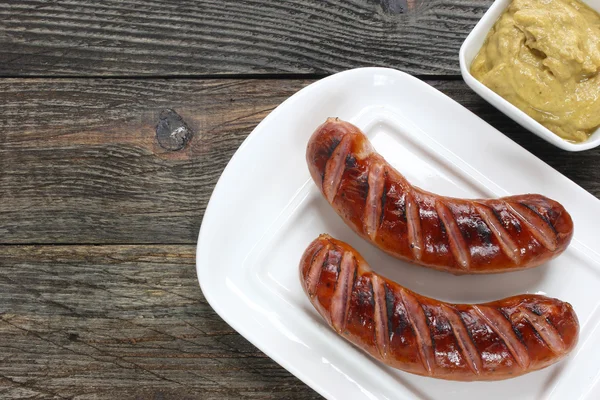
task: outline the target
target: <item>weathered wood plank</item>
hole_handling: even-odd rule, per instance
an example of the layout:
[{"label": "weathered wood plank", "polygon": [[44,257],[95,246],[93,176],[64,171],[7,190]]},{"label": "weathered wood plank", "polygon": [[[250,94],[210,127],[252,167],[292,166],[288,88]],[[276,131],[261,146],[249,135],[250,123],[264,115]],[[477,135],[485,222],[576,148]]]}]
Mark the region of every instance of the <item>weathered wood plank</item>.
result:
[{"label": "weathered wood plank", "polygon": [[113,0],[100,2],[89,0],[25,0],[0,3],[0,76],[133,76],[229,74],[329,73],[360,66],[389,66],[416,74],[458,75],[458,51],[465,37],[493,1],[489,0],[458,1],[454,0],[302,0],[283,1],[191,0]]},{"label": "weathered wood plank", "polygon": [[[12,80],[0,80],[0,243],[26,244],[31,243],[150,243],[193,244],[196,240],[203,213],[215,183],[235,150],[258,122],[283,100],[311,81],[298,80]],[[505,117],[468,89],[462,81],[428,81],[433,85],[479,115],[595,195],[600,197],[600,149],[579,153],[566,153],[542,141]],[[170,151],[162,147],[155,136],[161,110],[174,108],[194,133],[182,150]],[[175,117],[170,123],[177,124]]]},{"label": "weathered wood plank", "polygon": [[241,337],[216,315],[202,295],[195,274],[195,246],[166,245],[158,246],[0,246],[0,398],[62,398],[95,399],[153,398],[170,399],[196,398],[207,399],[315,399],[320,397]]},{"label": "weathered wood plank", "polygon": [[[73,80],[35,81],[0,81],[0,215],[0,243],[193,243],[212,189],[227,162],[246,136],[263,117],[280,102],[307,83],[303,81],[172,81],[106,80],[84,81]],[[178,151],[170,151],[161,147],[156,138],[156,128],[161,111],[173,107],[195,133],[185,148]]]}]

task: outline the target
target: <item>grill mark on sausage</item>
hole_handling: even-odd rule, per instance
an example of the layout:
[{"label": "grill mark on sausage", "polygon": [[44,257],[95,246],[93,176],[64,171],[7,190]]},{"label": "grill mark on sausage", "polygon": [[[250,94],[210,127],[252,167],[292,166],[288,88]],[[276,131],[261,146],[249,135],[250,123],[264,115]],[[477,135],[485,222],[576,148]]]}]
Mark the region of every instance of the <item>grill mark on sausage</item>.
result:
[{"label": "grill mark on sausage", "polygon": [[384,214],[384,212],[387,200],[387,191],[386,184],[388,172],[387,173],[387,168],[384,168],[384,173],[383,182],[384,180],[383,186],[381,200],[381,209],[379,221],[378,223],[380,227],[383,222]]},{"label": "grill mark on sausage", "polygon": [[367,280],[366,284],[368,287],[368,292],[366,292],[362,290],[356,292],[357,297],[358,301],[362,304],[366,304],[367,302],[373,309],[375,305],[374,301],[374,297],[373,288],[370,280]]},{"label": "grill mark on sausage", "polygon": [[398,215],[401,221],[405,222],[406,224],[407,220],[407,213],[406,204],[407,194],[403,193],[401,197],[395,202],[394,201],[396,215]]},{"label": "grill mark on sausage", "polygon": [[[512,327],[512,329],[516,336],[518,340],[522,343],[524,347],[528,349],[528,347],[524,337],[520,330],[518,329],[517,325],[513,323],[510,317],[506,312],[506,311],[501,308],[497,309],[500,313]],[[535,335],[539,337],[539,336],[535,330],[535,329],[533,331]]]},{"label": "grill mark on sausage", "polygon": [[559,234],[558,233],[553,225],[547,217],[542,214],[533,206],[523,202],[518,203],[529,209],[534,213],[540,217],[543,221],[547,223],[549,227],[553,230],[555,234]]},{"label": "grill mark on sausage", "polygon": [[467,245],[457,224],[453,215],[446,205],[440,200],[435,201],[435,208],[442,223],[446,230],[451,251],[455,259],[461,268],[468,270],[470,265],[470,253]]},{"label": "grill mark on sausage", "polygon": [[558,355],[563,354],[566,349],[563,339],[559,333],[552,325],[547,322],[545,317],[540,316],[528,309],[522,306],[520,306],[517,313],[513,314],[512,320],[523,318],[528,321],[537,333],[544,344],[553,352]]},{"label": "grill mark on sausage", "polygon": [[345,160],[350,151],[351,139],[349,135],[345,135],[333,152],[331,157],[327,161],[325,168],[325,172],[322,186],[324,195],[330,203],[334,200],[339,188],[345,168]]},{"label": "grill mark on sausage", "polygon": [[486,246],[493,245],[492,239],[493,233],[486,223],[481,219],[481,220],[476,221],[476,228],[478,236]]},{"label": "grill mark on sausage", "polygon": [[405,204],[407,228],[407,233],[410,247],[415,260],[420,260],[422,255],[423,247],[423,242],[421,225],[418,205],[415,200],[412,193],[407,193],[405,199]]},{"label": "grill mark on sausage", "polygon": [[511,324],[513,331],[515,334],[518,340],[526,347],[524,348],[528,348],[523,336],[519,330],[512,322],[510,317],[507,313],[503,308],[498,308],[499,313],[505,318],[507,322]]},{"label": "grill mark on sausage", "polygon": [[431,338],[431,334],[424,311],[421,305],[415,297],[404,289],[400,290],[401,297],[407,316],[409,322],[415,334],[418,345],[418,349],[421,361],[427,373],[431,376],[435,365],[435,359],[433,350],[433,346]]},{"label": "grill mark on sausage", "polygon": [[370,297],[369,299],[369,303],[373,308],[374,310],[375,304],[374,291],[372,283],[370,279],[366,281],[369,287],[369,293]]},{"label": "grill mark on sausage", "polygon": [[525,341],[521,332],[513,325],[513,331],[521,343],[523,343],[524,346],[527,347],[527,344],[526,346]]},{"label": "grill mark on sausage", "polygon": [[[458,316],[462,324],[466,327],[467,327],[467,323],[465,321],[463,315],[462,315],[464,311],[459,311],[455,309],[454,309]],[[467,328],[466,331],[470,339],[473,343],[475,343],[475,339],[473,337],[471,330],[470,330]]]},{"label": "grill mark on sausage", "polygon": [[493,211],[493,210],[484,205],[475,202],[474,206],[476,210],[498,241],[501,249],[507,257],[509,257],[514,263],[518,264],[520,261],[520,254],[518,246],[512,239],[509,234],[504,228],[499,219],[494,218],[494,216],[498,217]]},{"label": "grill mark on sausage", "polygon": [[543,310],[540,309],[538,305],[534,304],[532,305],[531,305],[529,309],[534,313],[539,316],[542,316],[543,314]]},{"label": "grill mark on sausage", "polygon": [[[321,148],[317,153],[315,158],[323,158],[328,161],[331,157],[335,149],[339,144],[341,140],[337,138],[333,137],[331,141],[330,145],[325,148]],[[321,185],[322,187],[325,177],[325,168],[323,168],[320,175],[321,175]]]},{"label": "grill mark on sausage", "polygon": [[317,286],[320,279],[321,274],[323,266],[326,262],[328,258],[329,252],[329,245],[325,245],[317,252],[313,258],[307,275],[308,281],[306,286],[309,294],[312,298],[315,295]]},{"label": "grill mark on sausage", "polygon": [[448,320],[455,336],[456,340],[469,367],[478,376],[483,369],[483,361],[462,319],[457,311],[448,305],[444,304],[441,304],[441,308],[443,313]]},{"label": "grill mark on sausage", "polygon": [[515,335],[513,329],[513,325],[497,310],[488,306],[482,306],[474,305],[473,310],[487,323],[489,328],[497,334],[503,341],[517,363],[521,368],[526,369],[530,363],[529,355],[527,349]]},{"label": "grill mark on sausage", "polygon": [[394,312],[394,297],[386,282],[384,284],[385,294],[386,308],[387,316],[388,338],[388,343],[392,336],[394,329],[392,319]]},{"label": "grill mark on sausage", "polygon": [[534,213],[528,208],[519,203],[506,202],[507,208],[522,222],[527,226],[533,237],[539,241],[546,248],[551,251],[555,251],[557,247],[557,238],[554,229],[550,229],[547,223],[543,219],[538,218],[538,214]]},{"label": "grill mark on sausage", "polygon": [[342,140],[336,137],[334,137],[331,139],[331,143],[330,145],[326,150],[326,154],[328,159],[331,158],[332,155],[335,150],[341,141]]},{"label": "grill mark on sausage", "polygon": [[548,347],[544,340],[540,335],[539,333],[531,323],[525,319],[524,322],[521,322],[522,324],[527,323],[531,328],[534,337],[535,335],[536,339],[546,347]]},{"label": "grill mark on sausage", "polygon": [[555,329],[557,328],[555,326],[548,317],[545,317],[546,322]]},{"label": "grill mark on sausage", "polygon": [[346,167],[347,168],[355,168],[358,166],[356,158],[351,154],[348,154],[345,161]]},{"label": "grill mark on sausage", "polygon": [[376,345],[381,357],[385,360],[387,356],[389,343],[389,332],[388,323],[389,319],[387,311],[386,290],[384,286],[386,284],[376,275],[372,275],[371,285],[373,290],[374,306],[375,341]]},{"label": "grill mark on sausage", "polygon": [[349,308],[352,288],[354,283],[350,278],[355,276],[356,263],[353,254],[347,250],[343,255],[340,262],[340,271],[332,299],[331,304],[331,319],[334,329],[340,333],[344,330]]},{"label": "grill mark on sausage", "polygon": [[[432,326],[431,324],[434,319],[432,311],[430,307],[429,306],[425,306],[421,303],[419,303],[422,309],[425,316],[425,321],[429,330],[431,341],[431,343],[432,349],[436,349],[435,336],[432,330]],[[433,351],[435,355],[435,350],[433,350]],[[438,327],[434,327],[434,329],[436,328]]]},{"label": "grill mark on sausage", "polygon": [[368,177],[368,182],[369,186],[363,220],[363,224],[365,228],[365,233],[373,240],[375,239],[383,212],[381,200],[384,190],[384,180],[385,166],[380,163],[375,163],[370,166]]},{"label": "grill mark on sausage", "polygon": [[[517,234],[521,233],[522,229],[521,225],[519,221],[516,217],[512,216],[511,220],[506,222],[508,226],[509,222],[514,228]],[[490,208],[501,226],[505,227],[505,229],[509,229],[505,226],[505,222],[502,217],[500,213],[494,208],[490,206]]]}]

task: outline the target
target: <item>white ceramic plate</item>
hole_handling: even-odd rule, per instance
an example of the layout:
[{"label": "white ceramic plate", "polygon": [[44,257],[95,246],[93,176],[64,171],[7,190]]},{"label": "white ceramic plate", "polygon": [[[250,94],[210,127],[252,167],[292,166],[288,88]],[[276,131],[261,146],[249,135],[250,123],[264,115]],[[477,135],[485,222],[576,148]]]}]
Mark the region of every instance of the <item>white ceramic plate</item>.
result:
[{"label": "white ceramic plate", "polygon": [[[257,126],[235,154],[219,180],[206,211],[201,228],[197,251],[197,271],[202,291],[213,308],[228,323],[268,355],[328,399],[541,399],[600,399],[600,362],[600,255],[590,248],[598,248],[597,229],[600,224],[600,201],[500,133],[459,104],[416,78],[392,69],[366,68],[343,72],[314,83],[285,101]],[[421,294],[455,302],[485,302],[520,293],[545,293],[572,303],[582,326],[579,345],[568,360],[547,369],[507,381],[495,382],[461,383],[416,376],[390,368],[369,357],[337,335],[322,320],[303,293],[299,281],[298,262],[305,247],[323,231],[354,246],[376,270]],[[363,129],[383,156],[414,184],[443,195],[473,197],[539,192],[561,201],[572,214],[577,232],[570,248],[556,260],[533,270],[500,275],[459,277],[396,261],[359,238],[341,221],[311,181],[305,161],[305,148],[312,131],[330,115],[351,121]]]},{"label": "white ceramic plate", "polygon": [[[582,151],[600,146],[600,129],[596,130],[587,141],[580,143],[571,143],[564,140],[484,85],[470,74],[471,63],[478,53],[490,29],[513,0],[496,0],[467,37],[460,49],[459,57],[461,72],[464,80],[472,89],[496,108],[527,129],[555,146],[568,151]],[[582,0],[590,7],[600,12],[600,0]]]}]

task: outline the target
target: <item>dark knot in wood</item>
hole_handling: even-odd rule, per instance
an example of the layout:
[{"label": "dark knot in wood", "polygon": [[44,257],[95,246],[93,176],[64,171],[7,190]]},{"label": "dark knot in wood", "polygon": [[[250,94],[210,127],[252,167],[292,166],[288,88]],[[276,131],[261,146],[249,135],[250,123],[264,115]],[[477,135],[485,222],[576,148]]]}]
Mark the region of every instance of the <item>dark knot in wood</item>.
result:
[{"label": "dark knot in wood", "polygon": [[415,7],[416,0],[378,0],[383,10],[387,14],[393,14],[391,15],[403,14],[414,9]]},{"label": "dark knot in wood", "polygon": [[163,148],[170,151],[175,151],[183,149],[191,139],[193,135],[193,132],[185,122],[180,115],[171,109],[165,109],[160,113],[158,123],[156,127],[156,135],[159,145]]}]

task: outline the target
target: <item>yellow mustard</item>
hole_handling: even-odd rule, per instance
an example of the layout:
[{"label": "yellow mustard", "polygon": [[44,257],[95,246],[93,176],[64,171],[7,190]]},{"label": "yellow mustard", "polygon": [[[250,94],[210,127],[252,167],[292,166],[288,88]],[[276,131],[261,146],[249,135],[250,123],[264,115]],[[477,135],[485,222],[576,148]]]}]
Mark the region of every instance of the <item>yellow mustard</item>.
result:
[{"label": "yellow mustard", "polygon": [[600,125],[600,15],[579,0],[514,0],[490,31],[482,47],[471,66],[471,74],[485,85],[564,139],[574,142],[584,142]]}]

